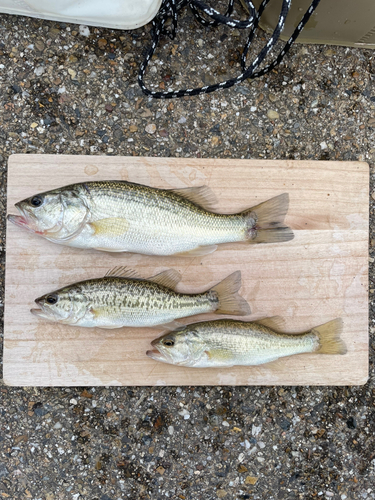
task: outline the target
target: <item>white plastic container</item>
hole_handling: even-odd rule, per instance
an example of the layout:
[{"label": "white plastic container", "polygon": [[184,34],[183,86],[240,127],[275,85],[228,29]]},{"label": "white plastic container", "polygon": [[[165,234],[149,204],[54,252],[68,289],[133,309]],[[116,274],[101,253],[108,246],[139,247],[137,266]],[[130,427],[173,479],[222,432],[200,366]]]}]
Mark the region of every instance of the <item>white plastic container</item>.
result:
[{"label": "white plastic container", "polygon": [[27,16],[57,21],[119,29],[134,29],[143,26],[152,20],[159,10],[162,0],[45,0],[0,0],[0,12],[4,13]]}]

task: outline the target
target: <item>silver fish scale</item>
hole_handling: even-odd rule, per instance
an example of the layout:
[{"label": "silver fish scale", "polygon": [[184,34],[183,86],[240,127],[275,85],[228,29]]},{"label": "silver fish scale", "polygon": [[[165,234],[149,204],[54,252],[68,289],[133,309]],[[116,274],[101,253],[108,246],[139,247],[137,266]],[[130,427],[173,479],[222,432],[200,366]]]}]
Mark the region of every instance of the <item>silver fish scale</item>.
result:
[{"label": "silver fish scale", "polygon": [[[76,292],[78,301],[82,295],[87,302],[90,312],[94,315],[96,324],[94,326],[106,326],[110,325],[129,326],[150,326],[169,322],[175,319],[202,313],[213,311],[217,308],[218,301],[211,292],[192,295],[180,294],[172,290],[152,282],[135,279],[108,277],[95,280],[90,280],[72,286],[70,294],[74,301],[74,292]],[[87,319],[83,318],[78,324],[84,327]],[[67,291],[69,287],[63,290]]]},{"label": "silver fish scale", "polygon": [[194,329],[204,342],[205,352],[209,352],[209,359],[200,360],[192,365],[197,366],[222,366],[234,364],[249,365],[255,365],[274,360],[282,357],[300,353],[314,352],[319,345],[318,337],[312,333],[296,335],[291,335],[274,332],[261,324],[237,322],[233,320],[218,320],[195,325]]},{"label": "silver fish scale", "polygon": [[[110,233],[106,235],[94,234],[87,228],[71,244],[75,246],[90,246],[96,248],[116,248],[120,251],[132,251],[140,253],[160,254],[164,255],[188,251],[197,247],[228,242],[241,241],[246,239],[246,224],[242,215],[222,215],[209,212],[198,206],[188,200],[169,191],[153,189],[143,186],[125,183],[125,184],[94,183],[94,188],[89,182],[89,195],[87,189],[81,189],[80,196],[89,208],[91,214],[90,223],[96,222],[105,219],[119,219],[117,223],[113,220],[113,226]],[[126,226],[124,230],[124,220]]]}]

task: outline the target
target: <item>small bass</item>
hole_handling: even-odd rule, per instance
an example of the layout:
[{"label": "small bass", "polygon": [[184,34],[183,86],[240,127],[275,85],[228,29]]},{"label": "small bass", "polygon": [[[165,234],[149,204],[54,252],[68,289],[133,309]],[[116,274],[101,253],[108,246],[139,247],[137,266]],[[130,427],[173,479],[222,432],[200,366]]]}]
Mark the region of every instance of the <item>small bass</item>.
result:
[{"label": "small bass", "polygon": [[99,181],[75,184],[38,194],[15,204],[21,215],[8,215],[9,221],[54,243],[85,249],[91,248],[111,252],[129,252],[152,255],[187,255],[194,256],[208,254],[216,250],[218,244],[233,242],[264,243],[283,242],[293,239],[293,233],[283,222],[288,209],[289,199],[288,194],[282,194],[240,213],[227,215],[212,212],[211,208],[215,202],[213,192],[206,186],[177,189],[159,189],[124,181]]},{"label": "small bass", "polygon": [[241,285],[241,272],[237,271],[212,288],[202,293],[194,294],[177,293],[174,289],[182,277],[176,270],[168,270],[146,280],[134,276],[134,271],[123,267],[117,267],[107,273],[105,277],[79,282],[45,295],[35,300],[39,308],[30,310],[36,316],[56,322],[84,327],[97,327],[109,329],[124,327],[148,327],[170,323],[177,319],[203,313],[209,313],[239,315],[250,315],[250,308],[248,304],[237,292]]},{"label": "small bass", "polygon": [[166,334],[152,341],[153,350],[149,350],[146,354],[153,359],[162,362],[181,366],[198,368],[215,367],[229,367],[237,365],[250,366],[272,362],[282,357],[305,353],[330,354],[346,354],[346,348],[340,337],[342,330],[342,320],[339,318],[300,334],[288,334],[280,332],[281,318],[270,318],[257,322],[245,322],[227,319],[203,322],[188,325]]}]

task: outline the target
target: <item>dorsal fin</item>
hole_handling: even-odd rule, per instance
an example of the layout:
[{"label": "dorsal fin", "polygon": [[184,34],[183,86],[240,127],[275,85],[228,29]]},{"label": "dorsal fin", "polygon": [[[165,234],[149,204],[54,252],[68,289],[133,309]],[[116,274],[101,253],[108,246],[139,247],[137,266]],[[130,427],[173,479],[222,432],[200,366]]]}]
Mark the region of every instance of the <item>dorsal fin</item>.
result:
[{"label": "dorsal fin", "polygon": [[274,316],[272,317],[264,318],[256,321],[254,322],[265,326],[271,329],[277,333],[284,333],[285,331],[285,321],[282,317],[278,316]]},{"label": "dorsal fin", "polygon": [[162,272],[154,276],[147,279],[149,281],[151,281],[158,284],[174,290],[177,285],[181,280],[181,274],[177,271],[173,269],[169,269],[167,270]]},{"label": "dorsal fin", "polygon": [[197,187],[189,187],[169,190],[183,197],[205,209],[210,210],[217,204],[217,200],[212,190],[207,186],[205,185]]},{"label": "dorsal fin", "polygon": [[130,268],[123,266],[117,266],[113,268],[107,271],[107,272],[104,277],[122,277],[135,278],[139,278],[139,276],[136,271]]}]

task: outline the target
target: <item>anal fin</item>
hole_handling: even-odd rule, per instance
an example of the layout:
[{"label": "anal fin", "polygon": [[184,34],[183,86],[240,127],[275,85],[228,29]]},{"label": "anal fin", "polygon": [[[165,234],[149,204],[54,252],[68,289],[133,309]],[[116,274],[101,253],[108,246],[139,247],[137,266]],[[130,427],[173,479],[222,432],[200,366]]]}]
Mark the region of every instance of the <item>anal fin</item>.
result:
[{"label": "anal fin", "polygon": [[111,249],[99,247],[93,247],[94,250],[106,252],[111,253],[125,253],[126,251],[127,250],[119,249]]},{"label": "anal fin", "polygon": [[218,246],[216,245],[209,245],[205,246],[201,246],[197,247],[196,248],[189,251],[174,254],[175,256],[188,257],[194,257],[207,255],[212,253],[215,252]]},{"label": "anal fin", "polygon": [[108,330],[119,329],[124,327],[120,326],[116,325],[117,326],[98,326],[98,328]]},{"label": "anal fin", "polygon": [[169,331],[172,331],[180,328],[185,326],[177,321],[174,320],[170,322],[164,324],[156,325],[150,328],[157,329],[161,329]]}]

